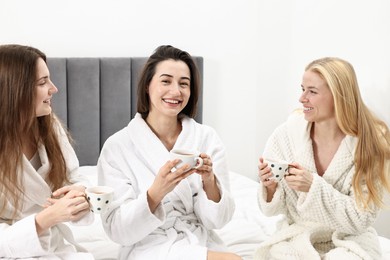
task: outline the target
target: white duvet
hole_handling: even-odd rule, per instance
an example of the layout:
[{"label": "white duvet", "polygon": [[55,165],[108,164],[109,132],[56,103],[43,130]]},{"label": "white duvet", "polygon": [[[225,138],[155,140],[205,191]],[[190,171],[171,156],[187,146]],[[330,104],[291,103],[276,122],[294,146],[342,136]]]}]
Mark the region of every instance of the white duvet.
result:
[{"label": "white duvet", "polygon": [[[245,260],[253,259],[252,255],[259,244],[266,239],[275,231],[277,221],[282,217],[267,217],[262,214],[257,205],[257,191],[258,183],[237,173],[231,172],[230,177],[231,191],[236,203],[236,210],[232,220],[222,229],[216,231],[221,237],[232,251],[238,254]],[[98,216],[92,225],[88,226],[71,226],[76,240],[80,244],[94,255],[96,259],[116,259],[119,246],[108,239],[102,228],[100,219]],[[91,183],[97,184],[96,167],[92,166],[82,166],[81,173],[87,175]],[[390,240],[383,237],[379,237],[383,253],[383,259],[390,259]]]}]

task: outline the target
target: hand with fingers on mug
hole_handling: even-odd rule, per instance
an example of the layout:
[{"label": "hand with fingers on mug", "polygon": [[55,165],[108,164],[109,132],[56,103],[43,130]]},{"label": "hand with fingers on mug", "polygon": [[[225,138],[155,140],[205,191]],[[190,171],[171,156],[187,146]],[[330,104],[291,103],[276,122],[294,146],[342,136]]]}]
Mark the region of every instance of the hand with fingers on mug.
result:
[{"label": "hand with fingers on mug", "polygon": [[174,168],[180,163],[180,159],[172,159],[174,160],[167,161],[160,169],[150,188],[148,189],[147,194],[148,201],[151,212],[154,212],[157,207],[161,202],[166,195],[170,192],[184,179],[195,172],[195,169],[191,169],[190,165],[186,164],[178,168]]},{"label": "hand with fingers on mug", "polygon": [[273,175],[270,167],[268,167],[268,163],[264,161],[264,158],[260,157],[259,161],[258,170],[258,176],[261,183],[266,187],[267,191],[267,202],[271,201],[274,194],[279,183],[274,180],[276,179],[272,179]]},{"label": "hand with fingers on mug", "polygon": [[303,192],[307,192],[309,191],[313,181],[313,174],[309,171],[301,166],[300,164],[296,163],[292,163],[291,166],[290,174],[286,178],[286,182],[289,187],[294,190]]},{"label": "hand with fingers on mug", "polygon": [[201,175],[203,181],[207,181],[214,180],[213,164],[212,160],[210,156],[204,153],[201,153],[200,155],[200,159],[201,157],[203,161],[203,165],[197,169],[197,173]]}]

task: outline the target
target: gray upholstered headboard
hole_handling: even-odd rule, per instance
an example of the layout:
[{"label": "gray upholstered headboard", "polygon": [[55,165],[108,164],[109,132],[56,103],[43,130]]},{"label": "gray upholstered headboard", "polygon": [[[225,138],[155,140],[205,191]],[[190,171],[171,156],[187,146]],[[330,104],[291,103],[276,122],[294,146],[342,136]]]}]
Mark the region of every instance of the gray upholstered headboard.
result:
[{"label": "gray upholstered headboard", "polygon": [[[107,138],[114,133],[127,125],[136,112],[137,88],[138,76],[147,59],[143,57],[99,58],[56,58],[50,57],[47,61],[52,81],[57,87],[59,91],[54,95],[52,104],[53,110],[68,128],[75,142],[75,149],[81,165],[96,165],[100,150]],[[202,121],[203,57],[193,57],[201,75],[201,88],[199,100],[198,112],[195,118],[198,122]]]}]

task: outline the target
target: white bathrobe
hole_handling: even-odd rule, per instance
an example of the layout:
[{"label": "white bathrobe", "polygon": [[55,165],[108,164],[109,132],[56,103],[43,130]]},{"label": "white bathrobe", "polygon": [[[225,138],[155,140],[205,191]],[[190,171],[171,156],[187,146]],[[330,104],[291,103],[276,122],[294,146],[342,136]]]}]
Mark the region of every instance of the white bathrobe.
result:
[{"label": "white bathrobe", "polygon": [[255,259],[323,259],[375,259],[379,259],[381,254],[378,239],[375,231],[371,226],[376,216],[376,211],[370,212],[364,211],[357,206],[352,186],[352,178],[355,172],[353,162],[357,139],[347,135],[341,143],[325,174],[321,177],[317,174],[313,154],[312,143],[310,137],[310,129],[312,125],[305,120],[302,113],[296,112],[289,118],[287,122],[276,129],[266,144],[264,158],[270,158],[293,162],[297,162],[313,173],[313,182],[308,192],[298,192],[289,188],[284,179],[279,184],[271,202],[266,203],[266,190],[261,184],[259,191],[259,205],[264,214],[268,215],[285,214],[286,218],[281,224],[279,229],[269,240],[262,243],[255,255]]},{"label": "white bathrobe", "polygon": [[[17,258],[28,259],[93,259],[92,255],[88,253],[82,253],[84,250],[75,243],[70,229],[64,224],[59,224],[51,228],[42,235],[38,237],[35,223],[35,217],[37,213],[43,210],[42,206],[51,195],[51,190],[45,179],[50,167],[45,147],[39,144],[38,152],[42,165],[37,171],[27,158],[23,155],[23,188],[25,192],[21,214],[16,218],[12,218],[13,206],[9,202],[5,213],[0,218],[0,259],[13,259]],[[78,175],[78,169],[79,163],[75,153],[69,142],[65,133],[61,127],[60,134],[60,143],[67,165],[68,173],[72,182],[87,186],[89,182]],[[90,224],[93,220],[93,214],[89,214],[76,224]],[[68,240],[68,244],[63,240]],[[3,194],[1,199],[4,199]]]},{"label": "white bathrobe", "polygon": [[222,227],[231,219],[234,209],[234,202],[229,193],[228,169],[226,164],[224,148],[219,138],[214,130],[207,126],[196,123],[193,119],[186,117],[182,119],[182,130],[173,148],[191,149],[206,153],[211,156],[221,195],[221,199],[218,203],[208,200],[203,188],[200,175],[195,173],[180,182],[176,188],[168,194],[153,214],[149,208],[146,195],[148,189],[152,184],[159,170],[169,159],[169,152],[158,138],[151,130],[138,113],[126,127],[109,138],[104,145],[98,163],[98,175],[100,184],[115,187],[115,203],[102,217],[103,225],[109,237],[114,241],[123,245],[118,259],[207,259],[207,248],[217,250],[225,250],[224,246],[212,229]]}]

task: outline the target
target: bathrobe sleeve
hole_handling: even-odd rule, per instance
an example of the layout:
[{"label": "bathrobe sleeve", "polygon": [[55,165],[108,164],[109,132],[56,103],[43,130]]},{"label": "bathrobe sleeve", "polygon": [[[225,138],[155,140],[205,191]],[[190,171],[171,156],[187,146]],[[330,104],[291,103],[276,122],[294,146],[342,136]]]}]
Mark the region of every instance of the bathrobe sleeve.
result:
[{"label": "bathrobe sleeve", "polygon": [[203,225],[208,229],[218,229],[223,227],[227,223],[231,220],[233,214],[235,209],[235,205],[233,200],[231,196],[228,191],[223,189],[219,181],[216,181],[221,193],[221,198],[219,202],[215,202],[208,199],[206,193],[201,188],[197,197],[194,202],[194,210],[196,214],[199,218]]},{"label": "bathrobe sleeve", "polygon": [[[40,239],[37,234],[36,230],[35,221],[35,213],[18,221],[13,224],[14,225],[9,225],[0,219],[0,258],[5,257],[18,258],[31,257],[42,256],[48,254],[47,249],[47,243],[41,243]],[[50,232],[46,232],[45,236],[48,237]]]},{"label": "bathrobe sleeve", "polygon": [[165,220],[165,213],[163,208],[160,203],[154,214],[151,212],[148,205],[146,192],[137,194],[137,181],[132,172],[130,164],[134,163],[139,164],[138,159],[132,160],[132,156],[131,147],[126,147],[125,143],[127,144],[124,132],[119,132],[107,140],[102,149],[98,162],[98,174],[99,184],[115,187],[115,197],[110,209],[105,213],[101,214],[103,226],[109,237],[114,241],[125,246],[130,246],[143,239],[159,227]]},{"label": "bathrobe sleeve", "polygon": [[221,198],[217,203],[208,199],[203,187],[200,188],[198,194],[194,199],[194,210],[196,214],[207,229],[222,228],[225,224],[231,220],[235,209],[234,201],[230,193],[229,173],[226,158],[225,148],[217,133],[210,127],[203,125],[202,126],[204,133],[203,138],[203,146],[200,150],[206,152],[211,158],[213,162],[213,170],[217,180],[217,184],[220,192]]},{"label": "bathrobe sleeve", "polygon": [[[258,204],[263,213],[267,216],[274,216],[280,214],[286,214],[286,206],[285,193],[282,185],[285,185],[285,181],[283,180],[278,183],[276,191],[271,201],[266,203],[267,191],[265,187],[260,183],[258,191]],[[286,128],[286,124],[283,124],[275,130],[267,141],[264,152],[262,158],[269,158],[275,160],[288,161],[291,155],[286,153],[287,149],[283,149],[283,146],[288,145],[289,140],[288,139]]]}]

